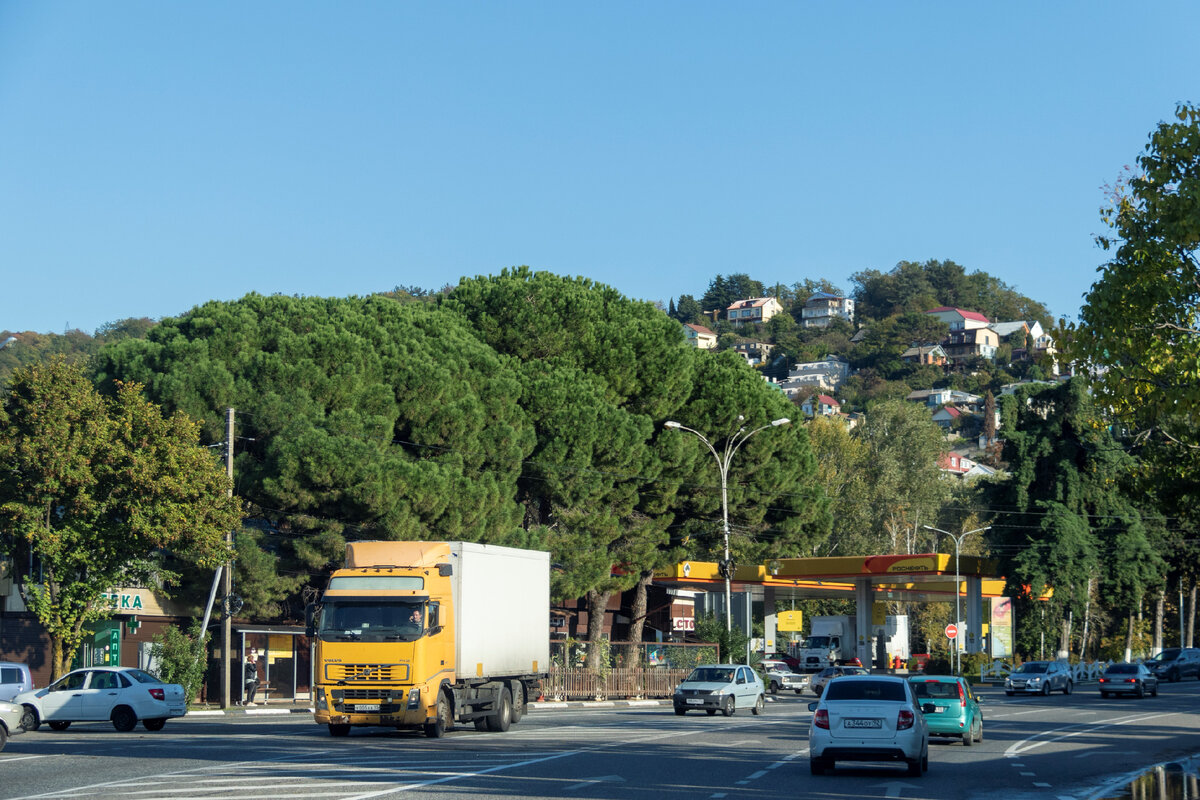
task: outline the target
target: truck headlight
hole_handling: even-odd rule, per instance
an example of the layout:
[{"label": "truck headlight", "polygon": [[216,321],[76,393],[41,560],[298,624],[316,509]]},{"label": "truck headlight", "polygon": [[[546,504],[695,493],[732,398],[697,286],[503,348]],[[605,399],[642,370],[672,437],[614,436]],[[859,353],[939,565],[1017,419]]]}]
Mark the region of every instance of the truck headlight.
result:
[{"label": "truck headlight", "polygon": [[413,687],[409,692],[408,697],[407,708],[411,710],[419,708],[420,704],[420,689],[417,687]]},{"label": "truck headlight", "polygon": [[315,706],[317,710],[327,710],[328,706],[326,692],[322,689],[317,689],[316,696]]}]

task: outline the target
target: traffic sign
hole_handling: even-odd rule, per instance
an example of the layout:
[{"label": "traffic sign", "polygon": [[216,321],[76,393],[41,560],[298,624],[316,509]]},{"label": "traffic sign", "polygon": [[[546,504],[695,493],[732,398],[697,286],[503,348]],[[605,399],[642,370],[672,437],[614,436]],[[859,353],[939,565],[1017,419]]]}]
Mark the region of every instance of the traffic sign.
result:
[{"label": "traffic sign", "polygon": [[958,630],[957,625],[951,623],[946,626],[945,630],[945,634],[947,638],[952,640],[958,638]]}]

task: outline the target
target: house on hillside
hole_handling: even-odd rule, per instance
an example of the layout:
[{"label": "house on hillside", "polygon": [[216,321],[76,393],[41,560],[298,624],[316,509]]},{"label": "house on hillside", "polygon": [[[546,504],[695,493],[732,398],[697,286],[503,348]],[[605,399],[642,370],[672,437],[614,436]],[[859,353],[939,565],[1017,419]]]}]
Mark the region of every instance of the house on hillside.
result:
[{"label": "house on hillside", "polygon": [[746,323],[764,323],[783,311],[783,307],[775,297],[761,297],[734,301],[726,310],[727,320],[734,325],[740,325]]},{"label": "house on hillside", "polygon": [[827,355],[824,359],[814,362],[804,362],[795,364],[789,371],[787,382],[799,386],[807,386],[819,388],[828,391],[836,391],[845,381],[849,377],[850,371],[848,362],[843,358],[833,355]]},{"label": "house on hillside", "polygon": [[942,347],[951,362],[965,361],[975,357],[994,360],[999,341],[996,332],[989,328],[953,329],[942,343]]},{"label": "house on hillside", "polygon": [[810,395],[800,406],[803,413],[808,417],[813,417],[818,415],[825,416],[831,416],[839,414],[841,406],[839,402],[830,396],[825,394]]},{"label": "house on hillside", "polygon": [[818,327],[827,327],[833,319],[842,319],[852,323],[854,315],[854,300],[823,292],[818,292],[810,297],[805,303],[801,312],[801,325],[806,328]]},{"label": "house on hillside", "polygon": [[704,326],[696,324],[684,323],[683,326],[685,336],[689,344],[699,349],[714,349],[717,345],[717,334],[710,329]]},{"label": "house on hillside", "polygon": [[913,363],[925,365],[944,366],[948,363],[948,357],[944,349],[939,344],[929,344],[925,345],[913,345],[901,354],[901,360],[907,363]]},{"label": "house on hillside", "polygon": [[924,312],[948,324],[951,331],[967,330],[987,328],[990,323],[987,317],[978,312],[943,306]]},{"label": "house on hillside", "polygon": [[935,412],[932,416],[933,421],[945,430],[950,430],[953,424],[957,421],[961,422],[968,414],[964,410],[952,405],[947,405]]},{"label": "house on hillside", "polygon": [[775,346],[769,343],[758,341],[747,341],[738,343],[734,345],[734,350],[745,358],[750,365],[755,365],[762,364],[767,362]]}]

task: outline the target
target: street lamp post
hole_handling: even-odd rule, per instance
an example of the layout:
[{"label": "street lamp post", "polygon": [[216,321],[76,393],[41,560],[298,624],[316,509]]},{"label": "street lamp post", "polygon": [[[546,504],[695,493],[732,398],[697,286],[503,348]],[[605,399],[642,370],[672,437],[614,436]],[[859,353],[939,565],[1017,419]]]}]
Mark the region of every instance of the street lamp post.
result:
[{"label": "street lamp post", "polygon": [[[950,536],[955,541],[955,618],[953,623],[957,626],[960,622],[960,588],[959,565],[959,553],[962,541],[968,535],[989,530],[991,526],[987,526],[972,530],[963,532],[957,535],[944,530],[927,525],[922,525],[926,529]],[[959,645],[959,638],[956,634],[954,653],[955,657],[954,674],[961,674],[961,649]]]},{"label": "street lamp post", "polygon": [[[726,440],[723,453],[718,451],[708,438],[698,431],[671,420],[665,422],[664,427],[674,430],[682,430],[694,434],[705,444],[716,459],[721,481],[721,495],[723,519],[724,549],[723,571],[725,579],[725,596],[727,632],[732,629],[731,590],[732,566],[730,560],[730,536],[727,492],[728,470],[733,456],[743,443],[757,433],[771,427],[779,427],[791,423],[789,418],[781,418],[748,432],[743,425]],[[739,414],[738,423],[744,422],[744,417]]]}]

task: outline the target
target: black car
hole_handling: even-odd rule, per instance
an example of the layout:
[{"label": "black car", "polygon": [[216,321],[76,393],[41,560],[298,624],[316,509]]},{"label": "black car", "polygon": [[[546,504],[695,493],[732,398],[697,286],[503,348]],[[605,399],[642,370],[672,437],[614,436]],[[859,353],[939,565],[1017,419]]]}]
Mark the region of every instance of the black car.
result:
[{"label": "black car", "polygon": [[1187,677],[1194,677],[1200,680],[1200,649],[1172,647],[1164,650],[1145,662],[1145,666],[1161,680],[1172,682],[1177,682]]},{"label": "black car", "polygon": [[1111,695],[1132,694],[1140,698],[1146,695],[1157,696],[1159,679],[1142,664],[1125,662],[1110,664],[1099,680],[1100,695],[1106,698]]}]

